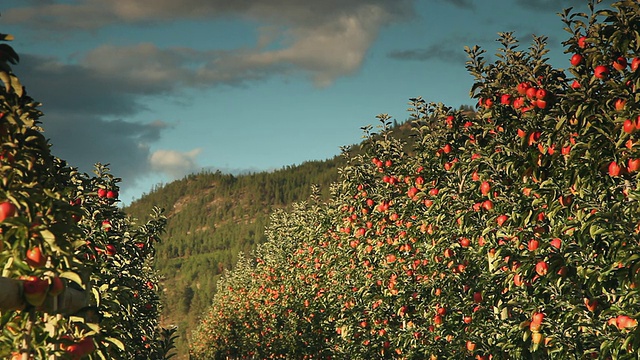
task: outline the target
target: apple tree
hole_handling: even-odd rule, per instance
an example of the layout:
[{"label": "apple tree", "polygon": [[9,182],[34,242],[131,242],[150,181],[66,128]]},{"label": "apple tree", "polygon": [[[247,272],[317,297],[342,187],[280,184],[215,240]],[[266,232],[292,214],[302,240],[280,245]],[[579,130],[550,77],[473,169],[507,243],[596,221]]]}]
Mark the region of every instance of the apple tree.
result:
[{"label": "apple tree", "polygon": [[[379,133],[368,128],[364,147],[350,154],[329,202],[312,206],[302,205],[287,213],[278,212],[267,229],[268,241],[257,250],[255,263],[246,259],[221,282],[212,307],[193,336],[192,355],[210,358],[352,358],[443,359],[570,358],[633,359],[640,350],[638,275],[640,271],[640,215],[638,186],[640,117],[640,5],[635,1],[616,1],[607,8],[591,0],[588,13],[563,12],[561,17],[570,35],[565,42],[568,69],[556,69],[548,63],[545,37],[538,35],[524,52],[512,32],[500,34],[497,60],[488,64],[480,47],[468,48],[467,69],[475,79],[470,95],[478,104],[475,112],[456,110],[418,98],[412,99],[410,125],[414,135],[410,146],[393,134],[389,116],[381,115]],[[244,304],[243,312],[232,312],[238,303]]]},{"label": "apple tree", "polygon": [[[3,86],[0,91],[0,262],[3,266],[0,278],[0,321],[2,328],[0,335],[0,357],[16,359],[46,358],[77,359],[164,358],[172,348],[172,330],[161,330],[158,325],[159,303],[159,280],[152,267],[154,244],[164,230],[166,220],[159,209],[154,210],[154,217],[147,224],[137,225],[118,206],[118,179],[114,178],[99,164],[94,178],[82,173],[51,154],[50,145],[43,134],[39,119],[42,114],[37,103],[28,95],[9,65],[18,63],[19,56],[9,45],[2,43],[0,47],[0,76]],[[1,34],[0,40],[11,40],[13,36]]]}]

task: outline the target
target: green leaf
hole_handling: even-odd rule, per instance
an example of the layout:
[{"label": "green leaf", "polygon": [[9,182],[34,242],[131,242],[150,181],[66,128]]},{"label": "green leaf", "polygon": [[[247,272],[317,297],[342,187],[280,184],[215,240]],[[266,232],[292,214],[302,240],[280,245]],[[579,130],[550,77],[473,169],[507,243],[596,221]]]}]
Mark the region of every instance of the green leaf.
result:
[{"label": "green leaf", "polygon": [[69,271],[65,271],[67,272],[63,272],[58,275],[62,278],[64,278],[74,282],[80,286],[84,289],[85,289],[82,279],[79,274]]},{"label": "green leaf", "polygon": [[106,337],[104,340],[109,342],[116,346],[118,349],[123,350],[125,349],[125,346],[123,342],[118,339],[111,337]]}]

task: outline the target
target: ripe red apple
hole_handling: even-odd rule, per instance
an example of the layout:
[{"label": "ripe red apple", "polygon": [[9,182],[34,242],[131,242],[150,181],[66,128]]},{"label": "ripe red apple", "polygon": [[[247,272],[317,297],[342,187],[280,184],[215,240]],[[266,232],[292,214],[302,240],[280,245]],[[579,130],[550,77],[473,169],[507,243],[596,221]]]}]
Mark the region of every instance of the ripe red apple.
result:
[{"label": "ripe red apple", "polygon": [[512,96],[509,94],[503,94],[500,101],[502,105],[510,105],[512,101]]},{"label": "ripe red apple", "polygon": [[62,279],[58,276],[55,276],[50,278],[50,280],[49,295],[54,296],[61,294],[65,287],[65,285]]},{"label": "ripe red apple", "polygon": [[615,59],[613,63],[613,67],[617,70],[621,71],[625,69],[626,69],[628,62],[627,64],[627,59],[624,57],[621,56],[616,59]]},{"label": "ripe red apple", "polygon": [[626,119],[623,123],[623,131],[629,134],[633,133],[636,129],[636,125],[635,122],[630,120],[631,119]]},{"label": "ripe red apple", "polygon": [[498,225],[498,226],[502,226],[508,219],[508,216],[503,214],[497,217],[496,221]]},{"label": "ripe red apple", "polygon": [[481,193],[485,196],[487,196],[489,193],[491,189],[491,186],[488,181],[483,181],[481,184],[480,189]]},{"label": "ripe red apple", "polygon": [[622,99],[617,99],[615,102],[614,106],[616,111],[620,111],[624,110],[626,104],[626,100]]},{"label": "ripe red apple", "polygon": [[112,256],[116,254],[117,252],[116,247],[112,244],[107,244],[106,247],[105,252],[108,256]]},{"label": "ripe red apple", "polygon": [[598,303],[597,299],[594,299],[584,298],[584,303],[588,310],[592,312],[597,308]]},{"label": "ripe red apple", "polygon": [[515,109],[519,109],[523,107],[524,105],[525,99],[522,97],[517,97],[513,102],[513,106]]},{"label": "ripe red apple", "polygon": [[599,65],[594,68],[594,76],[597,78],[602,79],[606,79],[609,73],[609,69],[607,66],[603,65]]},{"label": "ripe red apple", "polygon": [[637,320],[630,317],[626,315],[618,315],[615,321],[616,326],[621,330],[629,328],[632,328],[637,326]]},{"label": "ripe red apple", "polygon": [[545,317],[544,313],[540,312],[535,312],[532,316],[532,318],[531,322],[535,323],[540,324],[544,321],[544,317]]},{"label": "ripe red apple", "polygon": [[493,202],[490,200],[485,200],[482,204],[482,208],[488,211],[492,210],[494,206]]},{"label": "ripe red apple", "polygon": [[105,198],[107,195],[107,190],[103,188],[99,188],[97,191],[97,193],[98,197],[103,198]]},{"label": "ripe red apple", "polygon": [[16,206],[12,203],[8,201],[3,201],[5,202],[0,203],[0,222],[4,221],[6,218],[15,216],[17,212]]},{"label": "ripe red apple", "polygon": [[577,89],[581,87],[580,83],[576,80],[574,80],[571,84],[571,88],[576,89]]},{"label": "ripe red apple", "polygon": [[23,293],[26,301],[30,304],[34,306],[41,306],[46,298],[49,287],[49,283],[47,280],[41,279],[35,276],[29,276],[23,283]]},{"label": "ripe red apple", "polygon": [[452,127],[455,119],[456,118],[452,115],[450,115],[445,118],[445,121],[448,127]]},{"label": "ripe red apple", "polygon": [[118,197],[118,191],[114,190],[110,190],[106,192],[106,197],[110,199],[114,199]]},{"label": "ripe red apple", "polygon": [[517,92],[521,95],[525,95],[527,91],[531,86],[528,82],[522,82],[517,85]]},{"label": "ripe red apple", "polygon": [[583,36],[578,39],[578,46],[581,48],[585,48],[587,45],[587,41],[586,43],[587,37],[585,36]]},{"label": "ripe red apple", "polygon": [[570,61],[571,65],[576,66],[578,66],[583,60],[583,56],[580,54],[575,54],[571,57]]},{"label": "ripe red apple", "polygon": [[102,229],[106,231],[109,231],[111,228],[111,224],[109,220],[104,220],[102,223]]},{"label": "ripe red apple", "polygon": [[530,251],[534,251],[538,249],[539,245],[539,241],[535,239],[531,239],[528,244],[528,250]]},{"label": "ripe red apple", "polygon": [[541,99],[536,99],[535,102],[535,106],[541,109],[545,109],[547,106],[547,100]]},{"label": "ripe red apple", "polygon": [[634,158],[636,159],[631,158],[629,160],[628,158],[627,170],[630,172],[635,172],[639,170],[640,168],[640,158]]},{"label": "ripe red apple", "polygon": [[473,297],[474,304],[475,303],[481,303],[483,300],[483,296],[481,292],[477,291],[478,292],[474,292]]},{"label": "ripe red apple", "polygon": [[536,96],[536,92],[537,94],[538,89],[534,87],[529,87],[526,91],[526,97],[530,99],[534,99]]},{"label": "ripe red apple", "polygon": [[528,145],[530,146],[532,145],[539,140],[541,136],[541,132],[537,131],[530,133],[529,138]]},{"label": "ripe red apple", "polygon": [[28,265],[34,268],[40,268],[44,266],[45,266],[47,258],[42,254],[42,251],[40,247],[37,246],[27,250],[26,255],[26,261]]},{"label": "ripe red apple", "polygon": [[631,63],[631,70],[635,72],[640,66],[640,58],[637,58],[637,57],[633,59]]},{"label": "ripe red apple", "polygon": [[619,176],[621,172],[621,167],[615,162],[617,161],[613,161],[609,164],[608,168],[608,172],[610,176],[615,177]]},{"label": "ripe red apple", "polygon": [[544,261],[540,261],[536,264],[535,269],[536,273],[541,276],[543,276],[547,274],[548,273],[549,265]]},{"label": "ripe red apple", "polygon": [[538,89],[536,92],[535,97],[538,99],[545,99],[547,97],[548,93],[545,89]]}]

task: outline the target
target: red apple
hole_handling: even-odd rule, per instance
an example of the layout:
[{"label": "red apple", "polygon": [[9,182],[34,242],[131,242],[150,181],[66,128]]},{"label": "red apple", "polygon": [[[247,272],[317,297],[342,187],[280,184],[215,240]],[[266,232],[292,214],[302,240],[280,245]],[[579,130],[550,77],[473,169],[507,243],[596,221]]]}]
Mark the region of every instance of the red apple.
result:
[{"label": "red apple", "polygon": [[99,188],[97,191],[97,193],[98,197],[103,198],[105,198],[107,195],[107,190],[102,188]]},{"label": "red apple", "polygon": [[636,129],[636,125],[635,122],[631,121],[630,119],[626,119],[623,123],[623,131],[629,134],[633,133]]},{"label": "red apple", "polygon": [[529,138],[528,145],[530,146],[537,142],[540,138],[541,136],[541,132],[537,131],[530,133]]},{"label": "red apple", "polygon": [[587,41],[586,43],[587,37],[585,36],[583,36],[578,39],[578,46],[581,48],[585,48],[587,45]]},{"label": "red apple", "polygon": [[106,231],[109,231],[111,228],[111,224],[109,220],[104,220],[102,223],[102,229]]},{"label": "red apple", "polygon": [[626,101],[627,100],[621,99],[617,99],[615,102],[614,106],[616,111],[621,111],[625,109]]},{"label": "red apple", "polygon": [[550,243],[551,246],[557,249],[560,249],[561,247],[562,242],[561,239],[557,238],[555,238],[551,240]]},{"label": "red apple", "polygon": [[522,82],[517,85],[517,92],[521,95],[525,95],[527,91],[531,86],[528,82]]},{"label": "red apple", "polygon": [[118,197],[118,191],[114,190],[110,190],[106,192],[106,197],[110,199],[114,199]]},{"label": "red apple", "polygon": [[539,241],[535,239],[531,239],[528,244],[528,250],[530,251],[534,251],[538,249],[539,245]]},{"label": "red apple", "polygon": [[613,161],[609,164],[608,168],[608,172],[610,176],[615,177],[619,176],[621,172],[621,167],[615,162],[617,161]]},{"label": "red apple", "polygon": [[508,219],[508,216],[503,214],[504,215],[501,215],[496,218],[496,223],[497,221],[498,226],[502,226]]},{"label": "red apple", "polygon": [[570,61],[571,65],[576,66],[578,66],[583,60],[583,56],[580,54],[575,54],[571,57]]},{"label": "red apple", "polygon": [[636,158],[634,159],[630,158],[629,160],[628,158],[627,170],[630,172],[635,172],[639,170],[640,168],[640,158]]},{"label": "red apple", "polygon": [[538,99],[545,99],[547,97],[548,93],[545,89],[538,89],[536,92],[535,97]]},{"label": "red apple", "polygon": [[49,293],[52,296],[56,296],[60,294],[64,290],[65,286],[64,281],[59,276],[55,276],[50,278],[50,282]]},{"label": "red apple", "polygon": [[483,297],[481,292],[477,291],[479,292],[474,292],[473,297],[474,304],[475,303],[481,303],[483,301]]},{"label": "red apple", "polygon": [[29,276],[23,283],[23,291],[25,299],[28,303],[34,306],[41,306],[46,298],[49,287],[49,283],[47,280],[41,279],[35,276]]},{"label": "red apple", "polygon": [[512,101],[512,96],[509,94],[503,94],[500,101],[502,105],[510,105]]},{"label": "red apple", "polygon": [[117,251],[115,246],[112,244],[107,244],[106,247],[105,252],[108,256],[112,256],[115,255]]},{"label": "red apple", "polygon": [[531,87],[526,90],[526,97],[530,99],[534,99],[536,96],[536,92],[537,94],[538,89],[534,87]]},{"label": "red apple", "polygon": [[544,261],[540,261],[536,264],[535,269],[536,273],[541,276],[543,276],[547,274],[548,273],[549,265]]},{"label": "red apple", "polygon": [[488,195],[491,189],[491,186],[488,181],[483,181],[480,186],[480,190],[483,195],[486,196]]},{"label": "red apple", "polygon": [[571,84],[571,88],[576,89],[577,89],[581,87],[580,83],[576,80],[574,80]]},{"label": "red apple", "polygon": [[597,78],[602,79],[606,79],[609,73],[609,69],[607,66],[601,65],[599,65],[594,68],[594,76]]},{"label": "red apple", "polygon": [[17,212],[16,206],[12,203],[8,201],[3,201],[5,202],[0,203],[0,222],[4,221],[6,218],[15,216]]},{"label": "red apple", "polygon": [[625,57],[619,56],[613,63],[613,67],[617,70],[621,71],[625,69],[626,69],[628,62],[627,64],[627,60]]},{"label": "red apple", "polygon": [[40,247],[37,246],[27,250],[26,255],[26,260],[27,264],[34,268],[39,268],[45,266],[47,258],[42,254],[42,251]]},{"label": "red apple", "polygon": [[515,109],[519,109],[523,107],[524,105],[525,99],[522,97],[517,97],[513,102],[513,106]]},{"label": "red apple", "polygon": [[635,72],[640,66],[640,58],[637,58],[637,57],[633,59],[631,63],[631,70]]},{"label": "red apple", "polygon": [[598,303],[597,299],[594,299],[584,298],[584,303],[588,310],[592,312],[596,310]]},{"label": "red apple", "polygon": [[543,99],[536,99],[535,102],[535,106],[541,109],[543,109],[547,107],[547,101]]},{"label": "red apple", "polygon": [[626,315],[618,315],[615,321],[615,325],[621,330],[623,329],[632,328],[637,326],[637,320],[630,317]]}]

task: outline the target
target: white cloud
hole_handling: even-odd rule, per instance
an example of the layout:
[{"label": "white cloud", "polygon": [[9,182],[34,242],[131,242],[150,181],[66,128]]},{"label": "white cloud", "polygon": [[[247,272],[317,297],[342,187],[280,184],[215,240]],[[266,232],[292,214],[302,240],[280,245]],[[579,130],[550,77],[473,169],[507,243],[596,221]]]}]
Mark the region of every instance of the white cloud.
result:
[{"label": "white cloud", "polygon": [[[387,24],[410,16],[413,0],[350,0],[327,0],[310,2],[303,0],[236,1],[218,0],[90,0],[68,3],[59,0],[49,4],[5,10],[3,21],[45,31],[56,30],[94,30],[111,25],[161,24],[186,19],[214,19],[224,17],[235,17],[262,24],[253,47],[225,51],[172,48],[164,49],[149,43],[128,46],[106,45],[97,48],[87,54],[82,61],[83,66],[106,76],[121,77],[142,87],[158,84],[165,88],[168,84],[197,85],[236,84],[284,73],[302,72],[310,76],[318,86],[327,86],[339,77],[350,75],[360,68],[367,52],[377,37],[379,30]],[[278,50],[264,50],[275,44]]]},{"label": "white cloud", "polygon": [[149,159],[150,165],[152,170],[166,174],[174,180],[181,178],[200,169],[195,158],[203,151],[199,148],[197,148],[187,152],[181,152],[173,150],[158,150],[152,153]]}]

